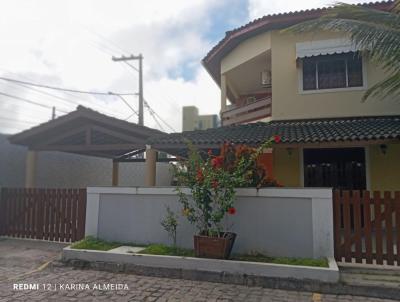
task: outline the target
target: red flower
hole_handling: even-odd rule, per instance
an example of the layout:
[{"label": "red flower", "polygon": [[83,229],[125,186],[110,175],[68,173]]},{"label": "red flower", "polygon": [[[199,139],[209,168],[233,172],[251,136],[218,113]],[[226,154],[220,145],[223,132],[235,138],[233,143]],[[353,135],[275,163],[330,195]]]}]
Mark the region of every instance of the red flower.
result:
[{"label": "red flower", "polygon": [[218,157],[216,157],[212,159],[211,163],[214,169],[215,168],[220,168],[222,166],[223,162],[223,158],[220,156]]},{"label": "red flower", "polygon": [[277,143],[281,142],[281,136],[277,135],[276,134],[273,138],[275,143]]},{"label": "red flower", "polygon": [[197,178],[196,176],[197,181],[202,182],[204,180],[204,176],[202,170],[200,169],[198,169],[197,174]]},{"label": "red flower", "polygon": [[217,180],[213,180],[212,183],[212,185],[213,189],[217,189],[219,185],[218,181]]},{"label": "red flower", "polygon": [[228,208],[227,212],[229,213],[227,214],[234,215],[236,213],[236,209],[234,207],[230,207],[231,208]]}]

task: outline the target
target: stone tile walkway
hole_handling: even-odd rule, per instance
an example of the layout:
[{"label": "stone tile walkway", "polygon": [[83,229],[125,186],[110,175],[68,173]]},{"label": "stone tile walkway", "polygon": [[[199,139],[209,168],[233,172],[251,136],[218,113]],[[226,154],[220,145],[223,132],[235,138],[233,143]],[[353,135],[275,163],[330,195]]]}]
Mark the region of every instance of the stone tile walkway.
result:
[{"label": "stone tile walkway", "polygon": [[260,301],[265,302],[269,301],[274,302],[288,301],[299,302],[334,302],[339,301],[343,302],[394,301],[362,297],[329,295],[297,291],[290,291],[205,282],[143,276],[88,270],[80,270],[62,266],[43,266],[43,264],[57,257],[60,247],[28,246],[0,240],[0,301],[151,301],[242,301],[247,302]]}]

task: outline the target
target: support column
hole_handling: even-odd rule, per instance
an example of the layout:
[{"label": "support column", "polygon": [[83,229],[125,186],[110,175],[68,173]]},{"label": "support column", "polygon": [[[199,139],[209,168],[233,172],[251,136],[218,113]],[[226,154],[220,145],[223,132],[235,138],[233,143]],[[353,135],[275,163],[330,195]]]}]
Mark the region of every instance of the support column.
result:
[{"label": "support column", "polygon": [[153,149],[151,149],[151,146],[146,146],[146,162],[145,160],[146,165],[145,184],[147,186],[155,186],[156,184],[156,169],[157,151]]},{"label": "support column", "polygon": [[227,106],[227,90],[226,75],[222,74],[221,77],[221,112],[225,111]]},{"label": "support column", "polygon": [[118,186],[119,184],[119,162],[113,161],[112,170],[112,186]]},{"label": "support column", "polygon": [[25,181],[25,187],[28,188],[34,188],[36,184],[35,180],[36,172],[36,166],[37,152],[32,150],[28,150],[26,157],[26,165],[25,170],[26,168]]}]

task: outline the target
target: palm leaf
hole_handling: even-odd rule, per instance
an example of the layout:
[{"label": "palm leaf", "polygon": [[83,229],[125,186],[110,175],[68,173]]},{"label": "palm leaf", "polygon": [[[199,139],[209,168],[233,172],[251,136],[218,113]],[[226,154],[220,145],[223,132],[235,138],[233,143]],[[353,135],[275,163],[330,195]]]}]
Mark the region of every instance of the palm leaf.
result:
[{"label": "palm leaf", "polygon": [[383,98],[390,97],[388,96],[396,97],[400,97],[400,73],[395,73],[383,80],[377,83],[367,90],[362,99],[364,102],[368,97],[373,96],[379,96]]}]

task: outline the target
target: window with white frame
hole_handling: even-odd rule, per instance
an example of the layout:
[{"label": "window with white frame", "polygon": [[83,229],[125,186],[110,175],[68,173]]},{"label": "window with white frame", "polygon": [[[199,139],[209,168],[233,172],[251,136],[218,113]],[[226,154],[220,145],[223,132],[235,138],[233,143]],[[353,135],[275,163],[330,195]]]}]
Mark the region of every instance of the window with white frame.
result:
[{"label": "window with white frame", "polygon": [[362,87],[363,85],[362,56],[357,52],[351,52],[344,54],[322,55],[303,59],[302,66],[302,75],[303,81],[302,86],[304,91],[313,90],[333,89],[355,87]]}]

